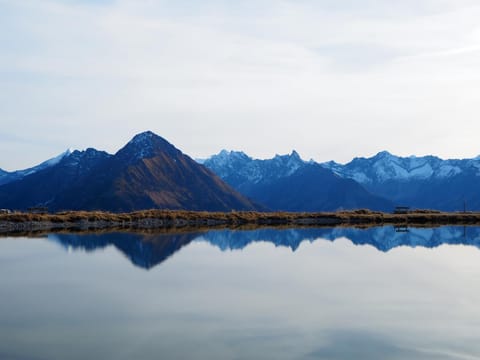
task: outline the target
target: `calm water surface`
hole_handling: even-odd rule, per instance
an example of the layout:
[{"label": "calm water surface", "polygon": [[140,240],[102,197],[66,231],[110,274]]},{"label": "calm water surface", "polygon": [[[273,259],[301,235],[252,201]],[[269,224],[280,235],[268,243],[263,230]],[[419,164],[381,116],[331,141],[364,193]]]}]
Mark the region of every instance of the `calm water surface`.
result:
[{"label": "calm water surface", "polygon": [[348,229],[225,231],[200,233],[148,235],[119,233],[86,235],[53,234],[42,238],[0,238],[0,359],[26,360],[51,359],[334,359],[480,359],[480,229],[447,227],[435,229],[411,229],[407,232],[397,232],[390,227],[365,230]]}]

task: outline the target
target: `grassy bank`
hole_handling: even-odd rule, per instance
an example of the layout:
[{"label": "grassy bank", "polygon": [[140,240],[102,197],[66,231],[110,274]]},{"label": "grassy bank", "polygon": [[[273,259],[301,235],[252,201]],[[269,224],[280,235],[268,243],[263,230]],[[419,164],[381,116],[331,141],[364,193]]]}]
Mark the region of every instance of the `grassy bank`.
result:
[{"label": "grassy bank", "polygon": [[157,210],[147,210],[128,213],[120,213],[76,211],[61,212],[53,214],[39,214],[18,212],[9,214],[0,214],[0,233],[19,231],[85,229],[152,229],[198,227],[225,227],[254,226],[348,226],[352,225],[369,226],[389,225],[410,226],[467,225],[480,225],[480,213],[452,213],[424,210],[416,210],[403,214],[394,214],[364,210],[310,213],[272,212],[208,212]]}]

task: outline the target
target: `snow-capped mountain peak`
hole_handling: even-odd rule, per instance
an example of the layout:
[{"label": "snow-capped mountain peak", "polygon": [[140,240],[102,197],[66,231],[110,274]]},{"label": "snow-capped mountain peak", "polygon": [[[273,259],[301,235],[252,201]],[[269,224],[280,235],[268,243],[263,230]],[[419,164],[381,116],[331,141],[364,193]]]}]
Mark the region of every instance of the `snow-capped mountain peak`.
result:
[{"label": "snow-capped mountain peak", "polygon": [[72,154],[72,150],[70,148],[56,156],[41,163],[33,167],[21,170],[14,171],[12,172],[0,171],[0,185],[6,184],[15,181],[19,180],[29,175],[33,174],[37,172],[51,167],[55,165]]},{"label": "snow-capped mountain peak", "polygon": [[57,164],[63,159],[69,156],[73,153],[74,150],[72,148],[68,148],[68,149],[57,156],[45,161],[31,169],[27,169],[31,172],[25,174],[25,176],[37,171],[53,166]]},{"label": "snow-capped mountain peak", "polygon": [[222,149],[218,154],[214,155],[207,159],[203,161],[203,165],[212,170],[215,169],[214,172],[221,177],[225,177],[235,173],[238,171],[249,174],[245,176],[252,176],[252,172],[251,169],[246,169],[253,160],[252,158],[251,158],[243,152],[239,151],[228,150]]},{"label": "snow-capped mountain peak", "polygon": [[375,159],[385,159],[394,158],[396,157],[389,152],[385,150],[379,152],[375,155],[372,157]]},{"label": "snow-capped mountain peak", "polygon": [[145,131],[134,136],[130,142],[121,150],[119,152],[123,150],[128,148],[133,154],[136,159],[140,159],[152,156],[154,148],[153,145],[153,140],[156,135],[150,131]]},{"label": "snow-capped mountain peak", "polygon": [[150,131],[146,131],[136,135],[122,148],[117,152],[118,158],[127,163],[134,163],[140,160],[154,157],[162,153],[174,157],[178,155],[180,151],[162,137]]},{"label": "snow-capped mountain peak", "polygon": [[298,153],[294,150],[290,154],[282,155],[276,155],[271,159],[254,159],[243,152],[239,151],[231,151],[223,150],[204,161],[204,165],[213,171],[223,179],[230,179],[234,178],[241,182],[239,179],[250,182],[255,183],[269,179],[274,179],[290,175],[300,168],[305,163],[300,157]]},{"label": "snow-capped mountain peak", "polygon": [[278,164],[280,166],[284,168],[286,172],[287,177],[288,176],[292,174],[305,164],[305,161],[303,161],[297,151],[293,150],[292,151],[289,155],[276,155],[274,159]]},{"label": "snow-capped mountain peak", "polygon": [[406,157],[402,157],[396,156],[386,151],[382,151],[370,158],[355,158],[350,162],[344,165],[332,161],[321,164],[323,166],[330,169],[341,176],[351,178],[363,184],[383,183],[392,180],[396,181],[419,180],[423,180],[437,178],[444,178],[457,175],[466,169],[474,167],[477,162],[473,159],[467,160],[443,160],[435,156],[430,155],[426,156],[417,156],[413,155]]},{"label": "snow-capped mountain peak", "polygon": [[224,149],[222,150],[221,150],[219,154],[215,156],[217,160],[217,161],[224,162],[229,162],[241,160],[247,160],[252,159],[242,151],[236,151],[232,150],[228,151]]}]

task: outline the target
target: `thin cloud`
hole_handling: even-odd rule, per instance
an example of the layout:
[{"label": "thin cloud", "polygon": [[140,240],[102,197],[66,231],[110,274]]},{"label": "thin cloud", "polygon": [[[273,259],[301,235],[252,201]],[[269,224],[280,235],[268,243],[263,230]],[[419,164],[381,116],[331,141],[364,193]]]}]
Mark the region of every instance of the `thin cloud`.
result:
[{"label": "thin cloud", "polygon": [[438,58],[445,57],[449,57],[466,54],[475,53],[480,51],[480,45],[474,45],[470,46],[456,48],[453,48],[444,50],[418,54],[414,55],[401,57],[399,60],[408,61],[419,59]]},{"label": "thin cloud", "polygon": [[16,157],[0,157],[0,167],[12,168],[29,166],[69,147],[96,147],[113,153],[136,132],[149,129],[167,138],[193,157],[206,157],[224,148],[241,149],[255,157],[269,157],[296,149],[307,158],[342,161],[386,149],[398,154],[431,153],[446,157],[472,157],[480,152],[474,134],[480,131],[477,90],[480,85],[480,72],[476,70],[480,8],[470,1],[434,0],[397,2],[370,0],[359,5],[357,1],[256,1],[236,2],[215,0],[199,1],[96,1],[56,0],[35,1],[0,0],[0,128],[26,139],[44,138],[48,146],[32,152],[21,140],[0,146],[2,153],[17,153]]}]

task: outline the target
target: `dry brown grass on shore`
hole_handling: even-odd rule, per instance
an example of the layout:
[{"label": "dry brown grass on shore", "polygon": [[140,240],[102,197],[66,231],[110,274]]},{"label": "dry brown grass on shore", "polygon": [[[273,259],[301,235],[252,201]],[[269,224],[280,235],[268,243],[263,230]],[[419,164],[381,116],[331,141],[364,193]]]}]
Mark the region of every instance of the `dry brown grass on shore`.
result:
[{"label": "dry brown grass on shore", "polygon": [[0,214],[0,221],[17,222],[49,222],[58,223],[87,221],[92,222],[98,221],[111,222],[133,222],[146,219],[177,220],[204,221],[202,220],[222,221],[232,223],[254,223],[267,221],[273,223],[277,222],[282,223],[295,221],[303,219],[332,219],[340,221],[359,220],[377,222],[398,221],[402,220],[406,222],[411,221],[425,222],[430,221],[458,221],[462,220],[475,221],[480,221],[480,213],[465,213],[441,212],[433,210],[416,210],[403,214],[396,214],[360,209],[359,210],[330,212],[264,212],[242,211],[220,212],[171,210],[146,210],[127,213],[114,213],[99,211],[66,211],[50,214],[41,214],[18,212],[7,214]]},{"label": "dry brown grass on shore", "polygon": [[0,221],[11,221],[15,222],[38,221],[65,222],[88,221],[133,221],[145,219],[163,219],[172,220],[179,219],[200,220],[204,219],[221,220],[244,220],[248,221],[261,220],[291,220],[303,218],[339,218],[355,216],[380,216],[384,213],[366,210],[362,210],[331,212],[265,212],[243,211],[219,212],[195,211],[173,210],[143,210],[126,213],[115,213],[100,211],[65,211],[54,213],[41,214],[25,212],[16,212],[8,214],[0,214]]},{"label": "dry brown grass on shore", "polygon": [[263,228],[268,227],[277,229],[286,228],[327,227],[359,227],[364,228],[388,225],[404,227],[435,227],[448,225],[467,226],[480,226],[480,213],[445,213],[427,210],[411,211],[405,214],[397,214],[377,212],[362,209],[350,211],[306,213],[276,212],[213,212],[191,211],[149,210],[118,214],[98,211],[66,211],[53,214],[40,214],[24,213],[0,214],[0,234],[13,234],[18,236],[28,234],[34,235],[45,234],[53,231],[78,232],[118,231],[125,232],[144,232],[153,234],[175,232],[191,232],[206,231],[214,229],[237,229],[241,230]]}]

